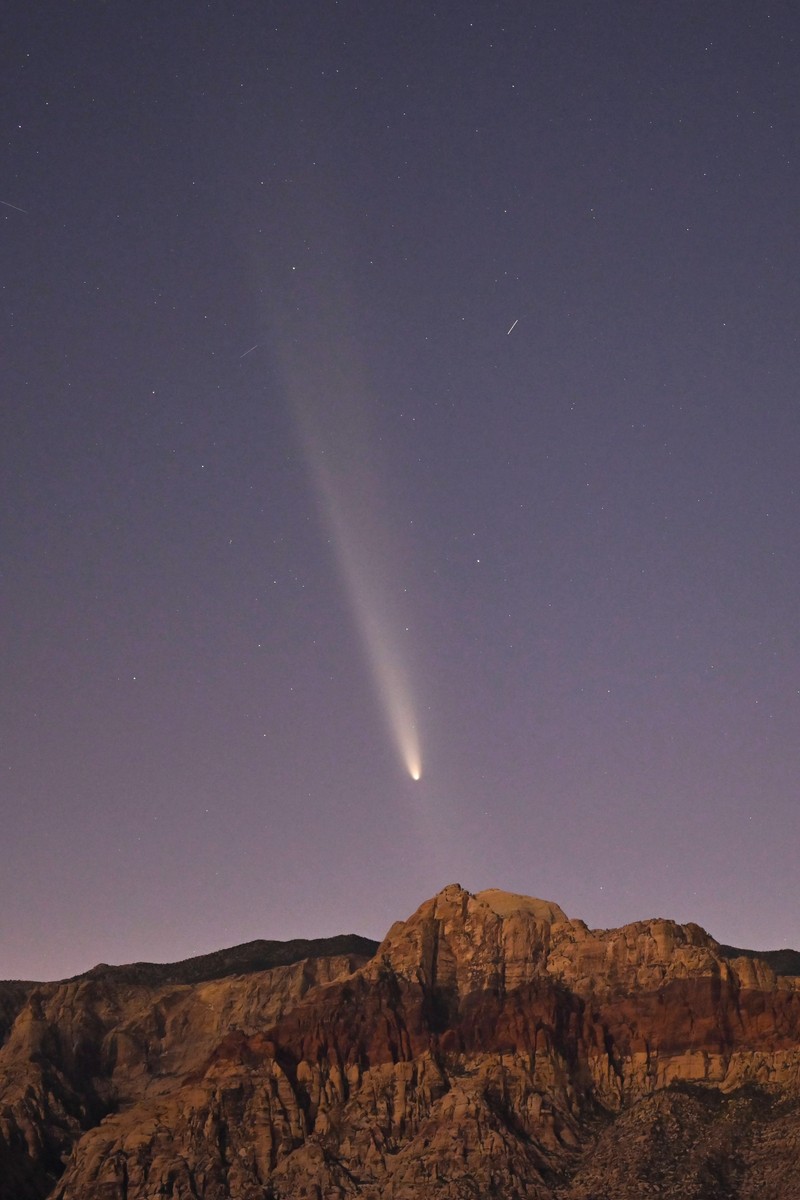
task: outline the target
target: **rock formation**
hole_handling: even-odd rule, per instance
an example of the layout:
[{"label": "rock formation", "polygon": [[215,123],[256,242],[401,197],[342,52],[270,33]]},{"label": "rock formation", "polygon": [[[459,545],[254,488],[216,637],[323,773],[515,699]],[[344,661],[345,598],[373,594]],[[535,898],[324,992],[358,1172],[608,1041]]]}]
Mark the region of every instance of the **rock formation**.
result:
[{"label": "rock formation", "polygon": [[638,1200],[643,1196],[704,1200],[798,1200],[800,1180],[800,977],[777,975],[763,958],[721,947],[698,926],[655,920],[594,932],[552,903],[493,890],[473,895],[452,884],[391,929],[381,945],[316,945],[308,958],[224,955],[171,968],[103,968],[59,985],[20,985],[0,1000],[10,1030],[0,1053],[0,1200],[142,1200],[161,1195],[183,1200],[464,1200],[481,1196],[516,1200]]}]

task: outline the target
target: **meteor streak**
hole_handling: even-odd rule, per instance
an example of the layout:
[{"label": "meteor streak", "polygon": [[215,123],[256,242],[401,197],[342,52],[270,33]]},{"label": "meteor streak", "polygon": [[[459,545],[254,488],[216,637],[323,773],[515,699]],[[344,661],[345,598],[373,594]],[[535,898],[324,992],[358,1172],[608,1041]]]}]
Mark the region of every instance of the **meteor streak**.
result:
[{"label": "meteor streak", "polygon": [[515,319],[515,320],[510,328],[508,329],[507,334],[508,336],[511,333],[518,323],[518,319]]}]

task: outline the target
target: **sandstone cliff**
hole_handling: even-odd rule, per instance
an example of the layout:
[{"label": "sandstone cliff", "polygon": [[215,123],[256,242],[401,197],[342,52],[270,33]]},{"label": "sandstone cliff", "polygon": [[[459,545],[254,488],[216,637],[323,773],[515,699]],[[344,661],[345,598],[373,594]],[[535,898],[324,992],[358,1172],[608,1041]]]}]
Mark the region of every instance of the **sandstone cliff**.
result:
[{"label": "sandstone cliff", "polygon": [[137,1200],[157,1196],[214,1200],[294,1200],[501,1197],[510,1200],[633,1200],[645,1195],[716,1200],[800,1197],[800,992],[797,978],[777,975],[766,962],[745,954],[729,957],[699,926],[656,920],[594,932],[552,903],[493,890],[473,895],[452,884],[392,928],[372,958],[340,953],[238,975],[187,982],[105,971],[28,993],[0,1053],[0,1200]]}]

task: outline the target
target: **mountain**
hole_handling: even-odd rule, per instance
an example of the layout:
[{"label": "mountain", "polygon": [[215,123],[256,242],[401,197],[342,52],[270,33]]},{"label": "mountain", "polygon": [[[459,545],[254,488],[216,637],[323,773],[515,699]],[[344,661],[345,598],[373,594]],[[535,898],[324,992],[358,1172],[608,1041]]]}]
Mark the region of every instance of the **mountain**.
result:
[{"label": "mountain", "polygon": [[323,939],[296,939],[287,942],[256,940],[212,953],[167,964],[143,962],[113,967],[102,963],[74,979],[105,979],[119,983],[125,982],[155,986],[198,983],[220,979],[230,975],[249,974],[295,963],[308,958],[354,955],[371,958],[379,946],[376,941],[352,934]]},{"label": "mountain", "polygon": [[698,926],[651,919],[613,930],[591,930],[550,902],[494,890],[472,894],[452,884],[390,929],[382,944],[341,940],[306,943],[304,958],[276,943],[253,943],[180,964],[97,969],[59,984],[19,985],[0,1001],[9,1031],[0,1052],[0,1200],[143,1200],[162,1195],[179,1200],[475,1200],[638,1200],[645,1196],[694,1200],[798,1200],[800,1189],[800,977],[778,974],[763,957],[721,946]]},{"label": "mountain", "polygon": [[730,958],[744,957],[752,959],[759,959],[769,965],[776,975],[795,976],[800,976],[800,951],[789,949],[782,949],[770,951],[755,951],[747,949],[736,948],[728,945],[720,945],[720,951],[725,957]]}]

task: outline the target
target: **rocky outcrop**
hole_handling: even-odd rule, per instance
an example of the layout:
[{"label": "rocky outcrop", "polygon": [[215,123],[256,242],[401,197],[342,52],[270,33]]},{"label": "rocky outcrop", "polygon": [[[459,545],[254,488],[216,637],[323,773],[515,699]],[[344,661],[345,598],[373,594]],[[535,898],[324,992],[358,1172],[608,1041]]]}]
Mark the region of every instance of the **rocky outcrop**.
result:
[{"label": "rocky outcrop", "polygon": [[[209,1059],[234,1029],[248,1035],[275,1021],[310,990],[354,971],[366,961],[363,953],[315,957],[264,971],[196,983],[137,982],[152,964],[117,969],[104,966],[61,984],[31,985],[0,1054],[0,1199],[19,1200],[49,1195],[64,1170],[64,1163],[85,1134],[118,1110],[140,1105],[152,1095],[168,1093],[193,1073],[202,1073]],[[175,979],[185,968],[194,974],[201,968],[177,964],[156,971],[157,978]]]},{"label": "rocky outcrop", "polygon": [[191,983],[148,983],[97,975],[31,992],[0,1054],[0,1198],[53,1197],[63,1200],[140,1200],[155,1196],[223,1200],[379,1199],[501,1197],[510,1200],[629,1200],[646,1195],[729,1200],[767,1194],[777,1200],[799,1196],[796,1161],[800,1142],[800,992],[795,978],[776,975],[766,963],[745,954],[729,958],[702,928],[657,919],[607,931],[592,931],[549,902],[492,890],[474,895],[452,884],[393,927],[369,961],[351,955],[316,958],[262,972]]}]

